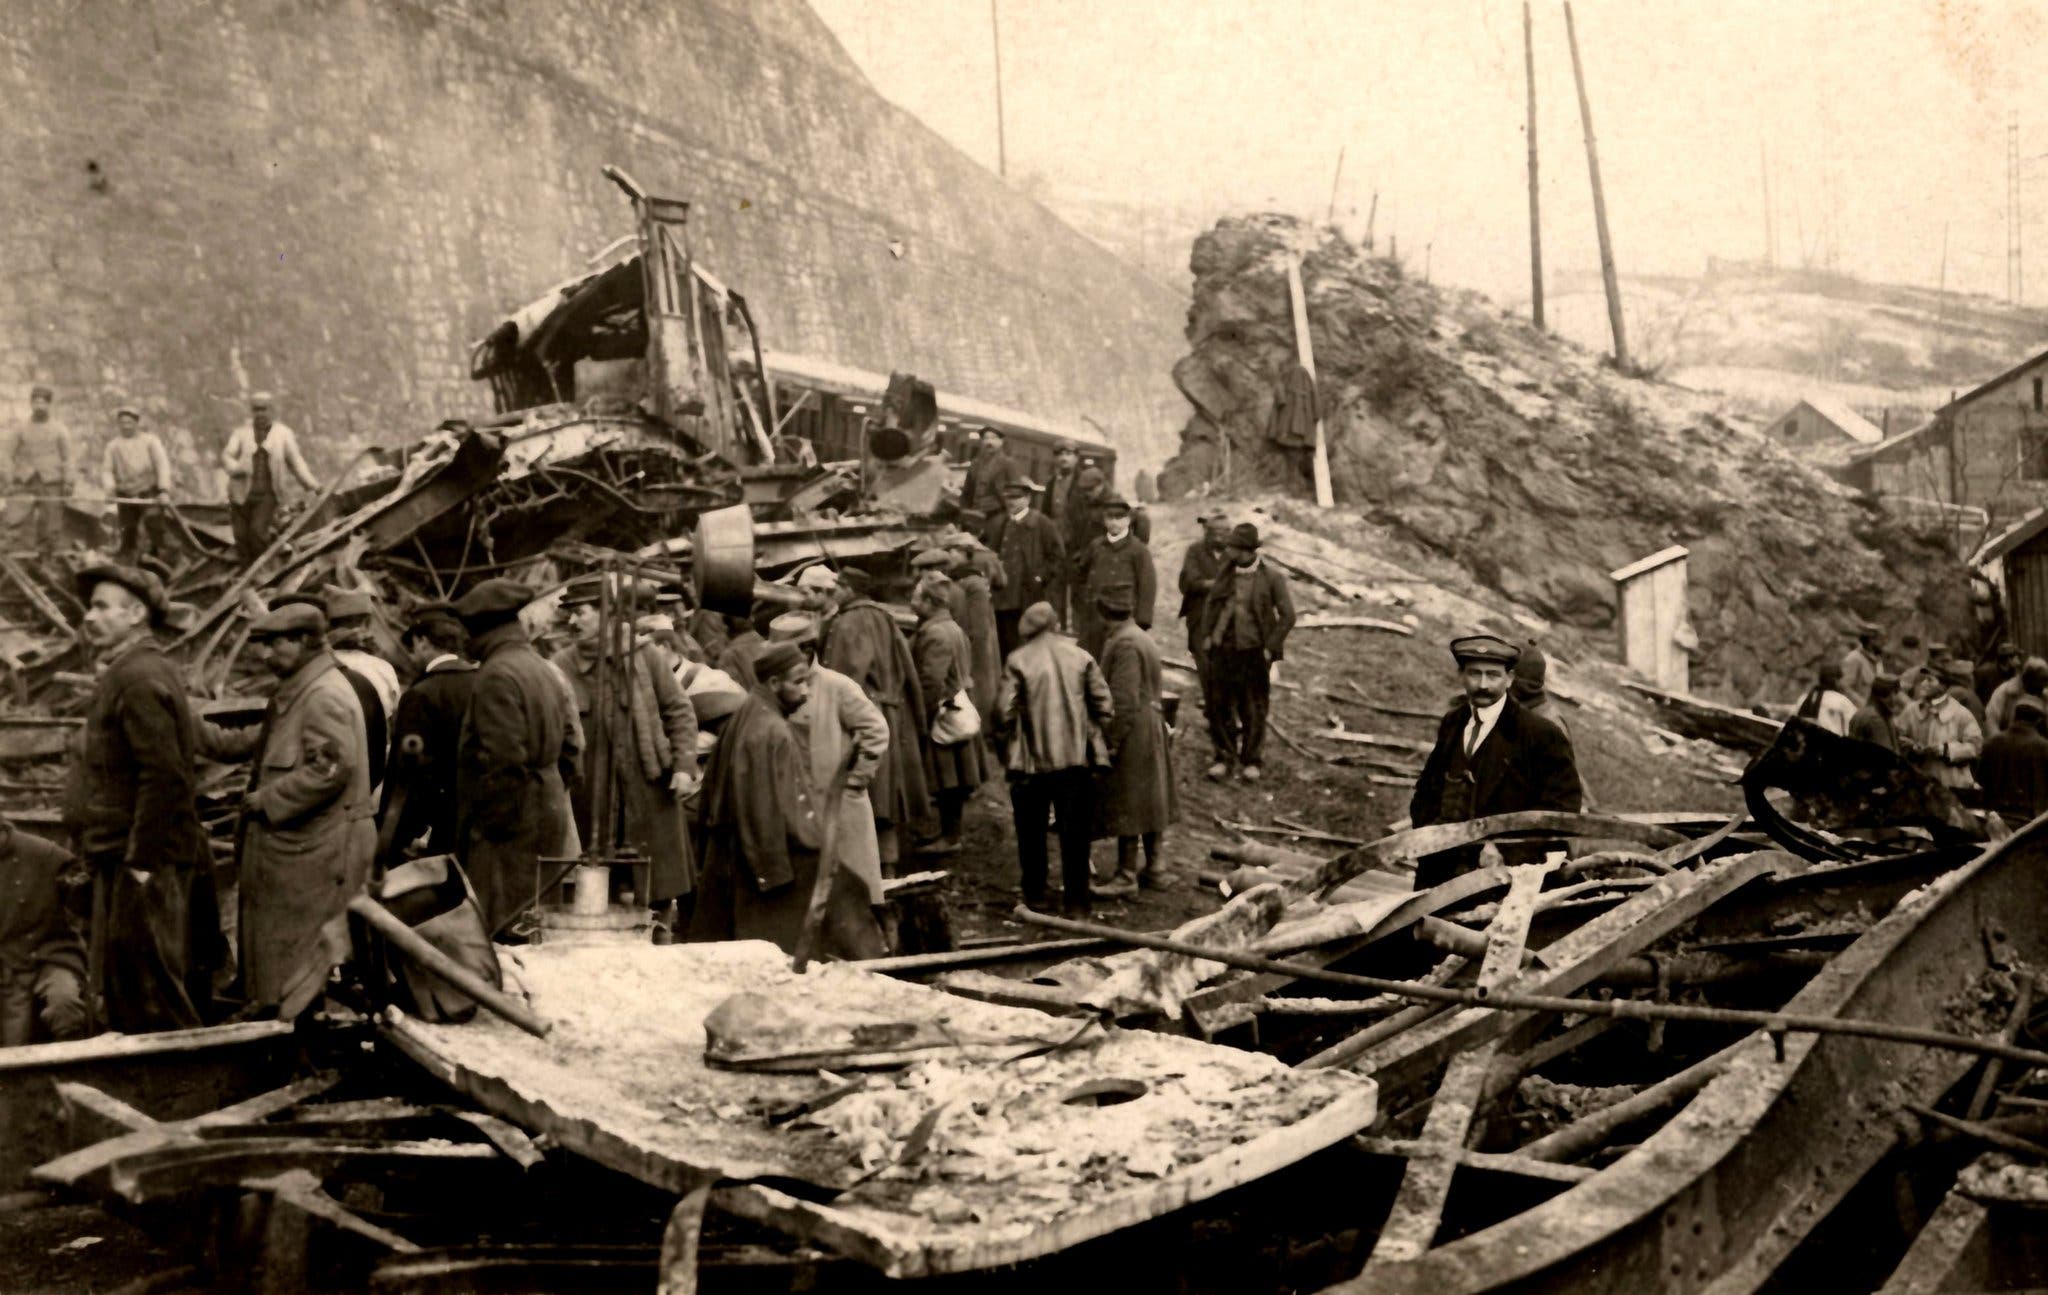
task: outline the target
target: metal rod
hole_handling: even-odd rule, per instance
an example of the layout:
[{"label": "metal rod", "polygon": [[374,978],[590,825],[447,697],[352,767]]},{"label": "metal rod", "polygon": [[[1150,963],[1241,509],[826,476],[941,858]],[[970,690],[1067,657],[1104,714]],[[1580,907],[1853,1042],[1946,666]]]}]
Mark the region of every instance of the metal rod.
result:
[{"label": "metal rod", "polygon": [[1130,946],[1175,953],[1244,970],[1345,986],[1429,1002],[1512,1011],[1556,1012],[1631,1019],[1749,1026],[1776,1034],[1793,1033],[1835,1034],[1914,1044],[2004,1059],[2032,1066],[2048,1066],[2048,1053],[1990,1040],[1877,1021],[1623,1000],[1597,1000],[1504,991],[1462,990],[1327,970],[1304,964],[1283,961],[1039,913],[1019,905],[1011,915],[1024,924],[1118,941]]},{"label": "metal rod", "polygon": [[552,1024],[536,1014],[525,1004],[485,981],[473,971],[456,962],[368,895],[359,895],[348,902],[348,909],[378,931],[397,949],[423,968],[436,974],[492,1012],[535,1037],[546,1038]]}]

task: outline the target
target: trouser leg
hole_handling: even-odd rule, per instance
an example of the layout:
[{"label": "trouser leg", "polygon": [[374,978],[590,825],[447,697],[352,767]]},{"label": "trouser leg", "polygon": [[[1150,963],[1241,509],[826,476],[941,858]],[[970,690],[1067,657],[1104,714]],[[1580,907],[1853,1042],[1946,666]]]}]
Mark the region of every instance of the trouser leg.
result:
[{"label": "trouser leg", "polygon": [[1019,623],[1022,611],[1010,611],[996,610],[995,615],[999,652],[1005,661],[1019,644]]},{"label": "trouser leg", "polygon": [[1008,780],[1023,896],[1028,904],[1039,905],[1046,899],[1047,879],[1047,823],[1051,802],[1050,789],[1045,781],[1050,775],[1024,775]]},{"label": "trouser leg", "polygon": [[143,514],[143,505],[120,502],[117,506],[118,546],[118,555],[124,562],[132,562],[137,555],[139,542],[139,531]]},{"label": "trouser leg", "polygon": [[1237,757],[1237,729],[1229,674],[1219,654],[1213,653],[1208,657],[1208,669],[1203,680],[1204,710],[1210,733],[1216,760],[1225,764],[1234,764]]},{"label": "trouser leg", "polygon": [[1093,771],[1076,767],[1048,777],[1055,779],[1064,897],[1070,907],[1087,908],[1090,904],[1092,827],[1094,818],[1095,781]]},{"label": "trouser leg", "polygon": [[960,836],[965,802],[972,796],[972,788],[951,788],[940,790],[936,795],[941,837],[956,839]]},{"label": "trouser leg", "polygon": [[1243,669],[1241,713],[1242,733],[1242,763],[1255,766],[1261,762],[1261,752],[1266,731],[1270,699],[1270,678],[1269,667],[1262,653],[1248,653]]}]

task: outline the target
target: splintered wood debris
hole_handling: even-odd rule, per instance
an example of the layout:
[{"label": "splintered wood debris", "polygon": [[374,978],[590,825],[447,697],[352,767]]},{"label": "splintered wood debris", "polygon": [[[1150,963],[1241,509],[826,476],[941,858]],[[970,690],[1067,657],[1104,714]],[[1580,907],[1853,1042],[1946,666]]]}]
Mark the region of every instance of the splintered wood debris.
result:
[{"label": "splintered wood debris", "polygon": [[[1374,1083],[1350,1072],[1297,1072],[1268,1056],[1145,1031],[1121,1031],[960,998],[838,964],[796,976],[772,944],[745,942],[654,947],[538,947],[522,951],[524,981],[555,1028],[541,1041],[488,1017],[455,1027],[399,1018],[388,1027],[398,1047],[491,1111],[608,1165],[674,1191],[708,1171],[733,1184],[718,1196],[723,1207],[858,1257],[897,1277],[973,1269],[1042,1255],[1170,1211],[1282,1167],[1364,1128],[1376,1115]],[[911,1023],[973,1039],[1074,1040],[1012,1049],[1008,1062],[942,1047],[903,1070],[869,1072],[863,1085],[823,1064],[810,1073],[734,1071],[707,1062],[706,1018],[740,993],[784,999],[806,1020]]]}]

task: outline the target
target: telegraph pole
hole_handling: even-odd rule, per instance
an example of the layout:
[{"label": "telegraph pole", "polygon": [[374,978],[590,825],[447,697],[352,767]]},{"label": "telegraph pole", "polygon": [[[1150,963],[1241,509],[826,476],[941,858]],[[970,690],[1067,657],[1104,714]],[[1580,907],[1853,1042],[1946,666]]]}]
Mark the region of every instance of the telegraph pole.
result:
[{"label": "telegraph pole", "polygon": [[1760,141],[1760,152],[1764,209],[1765,267],[1774,270],[1776,245],[1771,195],[1767,145]]},{"label": "telegraph pole", "polygon": [[1534,79],[1533,34],[1530,4],[1525,0],[1523,7],[1525,43],[1525,74],[1527,90],[1526,130],[1527,134],[1527,165],[1529,197],[1530,255],[1532,295],[1532,322],[1539,331],[1545,330],[1544,287],[1541,244],[1536,90]]},{"label": "telegraph pole", "polygon": [[995,94],[998,134],[999,176],[1007,178],[1006,134],[1004,117],[998,0],[990,0],[991,27],[994,52]]},{"label": "telegraph pole", "polygon": [[1630,370],[1622,306],[1606,212],[1594,129],[1570,0],[1565,0],[1564,9],[1586,147],[1604,284],[1607,298],[1616,368],[1624,373]]},{"label": "telegraph pole", "polygon": [[1340,145],[1340,149],[1336,164],[1326,218],[1326,224],[1334,224],[1334,209],[1338,194],[1345,154],[1346,146]]}]

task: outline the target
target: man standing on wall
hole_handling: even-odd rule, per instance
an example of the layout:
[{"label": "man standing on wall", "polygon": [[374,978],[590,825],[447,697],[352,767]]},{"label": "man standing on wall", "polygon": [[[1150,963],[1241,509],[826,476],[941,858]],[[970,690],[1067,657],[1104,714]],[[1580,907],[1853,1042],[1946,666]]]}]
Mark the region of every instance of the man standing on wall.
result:
[{"label": "man standing on wall", "polygon": [[12,478],[19,493],[29,497],[31,528],[35,539],[46,555],[59,551],[65,544],[64,509],[72,478],[78,468],[76,447],[67,425],[52,417],[53,393],[51,387],[39,384],[32,388],[29,421],[18,426],[12,450]]},{"label": "man standing on wall", "polygon": [[173,469],[160,438],[153,432],[141,431],[141,412],[133,406],[121,406],[116,413],[117,436],[107,444],[103,462],[103,475],[107,488],[117,501],[120,562],[132,566],[139,554],[145,525],[150,533],[148,544],[152,553],[161,548],[155,500],[167,494],[174,482]]},{"label": "man standing on wall", "polygon": [[228,478],[231,523],[240,561],[245,566],[252,564],[271,541],[279,504],[276,473],[281,464],[306,490],[317,491],[320,485],[303,458],[293,428],[273,420],[273,397],[267,392],[257,392],[250,397],[250,419],[231,434],[221,456]]}]

